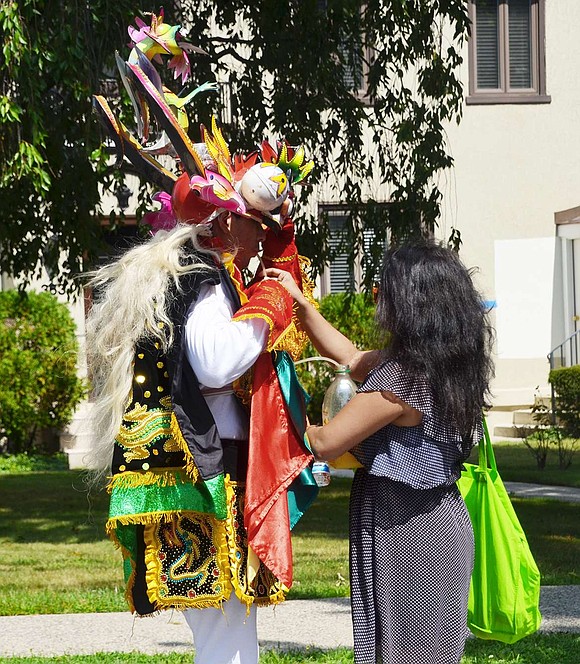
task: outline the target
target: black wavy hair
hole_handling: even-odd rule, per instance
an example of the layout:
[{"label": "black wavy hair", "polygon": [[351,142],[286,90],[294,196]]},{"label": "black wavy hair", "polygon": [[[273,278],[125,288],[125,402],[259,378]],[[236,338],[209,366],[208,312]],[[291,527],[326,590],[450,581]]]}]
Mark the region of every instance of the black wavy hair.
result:
[{"label": "black wavy hair", "polygon": [[493,342],[493,334],[482,299],[472,281],[472,273],[463,265],[456,252],[431,240],[419,240],[386,251],[384,258],[377,304],[376,321],[379,328],[388,334],[387,357],[398,361],[404,370],[413,376],[427,381],[432,391],[435,404],[441,416],[455,425],[464,441],[464,450],[467,454],[471,448],[474,430],[482,415],[482,409],[488,407],[489,385],[494,373],[491,351]]}]

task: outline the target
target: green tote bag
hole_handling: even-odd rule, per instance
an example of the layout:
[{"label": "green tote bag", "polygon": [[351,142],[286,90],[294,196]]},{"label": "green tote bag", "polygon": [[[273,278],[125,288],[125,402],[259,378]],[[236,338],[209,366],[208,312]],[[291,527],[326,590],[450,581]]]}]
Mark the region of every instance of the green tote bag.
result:
[{"label": "green tote bag", "polygon": [[484,437],[479,444],[479,464],[465,464],[465,469],[457,483],[470,515],[475,539],[475,559],[470,588],[468,611],[468,626],[474,635],[482,639],[492,639],[511,644],[537,631],[541,621],[541,615],[539,610],[540,574],[529,548],[526,538],[498,472],[487,426],[484,420]]}]

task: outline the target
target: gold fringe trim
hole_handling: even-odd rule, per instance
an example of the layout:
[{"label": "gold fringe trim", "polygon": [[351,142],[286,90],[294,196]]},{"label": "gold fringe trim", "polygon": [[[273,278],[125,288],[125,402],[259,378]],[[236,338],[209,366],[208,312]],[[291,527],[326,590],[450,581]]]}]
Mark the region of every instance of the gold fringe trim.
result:
[{"label": "gold fringe trim", "polygon": [[224,598],[213,600],[196,600],[196,598],[192,598],[190,602],[184,598],[177,602],[173,601],[169,598],[159,598],[154,601],[156,607],[158,607],[156,614],[161,612],[162,610],[173,609],[178,611],[182,611],[193,608],[195,609],[214,608],[222,610],[223,608],[223,602],[227,600]]},{"label": "gold fringe trim", "polygon": [[136,514],[122,516],[109,518],[106,523],[105,528],[106,533],[111,537],[114,532],[119,525],[150,525],[169,522],[175,517],[181,516],[181,512],[173,511],[168,512],[156,512]]},{"label": "gold fringe trim", "polygon": [[170,427],[172,437],[184,455],[185,459],[185,472],[195,484],[199,478],[199,472],[194,459],[184,438],[174,412],[172,411]]},{"label": "gold fringe trim", "polygon": [[161,469],[155,469],[144,472],[136,471],[127,471],[112,476],[106,488],[109,493],[116,489],[136,488],[144,486],[159,486],[164,487],[177,485],[177,480],[176,475],[180,473],[181,468],[165,468]]},{"label": "gold fringe trim", "polygon": [[274,257],[263,255],[262,258],[263,260],[267,260],[274,263],[281,263],[290,262],[296,259],[297,257],[300,258],[296,253],[286,257]]},{"label": "gold fringe trim", "polygon": [[307,334],[298,329],[293,319],[291,323],[277,339],[271,350],[287,351],[291,356],[294,361],[296,361],[302,356],[303,350],[308,340]]},{"label": "gold fringe trim", "polygon": [[227,473],[224,479],[226,494],[226,502],[228,506],[228,517],[220,521],[212,519],[219,536],[219,545],[217,545],[217,556],[218,566],[224,577],[224,588],[223,593],[226,600],[230,597],[233,587],[232,579],[233,575],[230,560],[228,542],[228,523],[230,518],[232,518],[232,508],[235,503],[230,502],[232,493],[230,477]]},{"label": "gold fringe trim", "polygon": [[286,600],[286,596],[288,589],[284,587],[279,590],[278,592],[273,595],[266,597],[255,598],[254,602],[257,607],[261,607],[279,604]]},{"label": "gold fringe trim", "polygon": [[309,275],[311,263],[309,258],[299,255],[298,258],[302,283],[302,290],[303,294],[310,304],[311,304],[317,309],[319,309],[319,303],[314,297],[315,284]]},{"label": "gold fringe trim", "polygon": [[[224,555],[226,556],[230,570],[230,582],[237,597],[246,607],[248,613],[254,601],[254,597],[246,592],[246,589],[242,588],[239,578],[239,569],[240,565],[236,556],[236,533],[233,524],[234,517],[232,513],[232,509],[237,503],[234,488],[238,483],[230,481],[230,476],[226,474],[226,492],[229,509],[228,519],[226,519],[225,526],[226,546],[224,546]],[[243,514],[238,514],[238,518],[243,519]]]}]

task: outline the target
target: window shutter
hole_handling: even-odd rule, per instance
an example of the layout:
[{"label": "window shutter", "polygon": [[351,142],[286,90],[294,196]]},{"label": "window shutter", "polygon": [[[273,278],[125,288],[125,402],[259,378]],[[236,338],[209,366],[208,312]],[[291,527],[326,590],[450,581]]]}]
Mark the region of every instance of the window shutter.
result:
[{"label": "window shutter", "polygon": [[[349,266],[346,253],[339,253],[330,264],[329,268],[330,274],[330,293],[334,293],[343,292],[350,289],[354,286],[354,272],[351,266]],[[330,235],[329,242],[332,250],[336,249],[340,244],[346,222],[346,218],[343,214],[329,213],[329,219]]]},{"label": "window shutter", "polygon": [[526,89],[532,87],[532,62],[531,49],[532,45],[531,22],[531,0],[508,0],[509,50],[509,68],[510,80],[509,87],[513,89]]},{"label": "window shutter", "polygon": [[362,56],[362,46],[358,46],[354,52],[350,52],[346,44],[340,44],[339,49],[345,61],[343,65],[343,82],[348,89],[355,92],[363,89],[364,85],[363,65]]},{"label": "window shutter", "polygon": [[476,15],[477,49],[476,53],[477,65],[477,87],[481,89],[500,89],[499,56],[499,0],[479,0],[476,5]]}]

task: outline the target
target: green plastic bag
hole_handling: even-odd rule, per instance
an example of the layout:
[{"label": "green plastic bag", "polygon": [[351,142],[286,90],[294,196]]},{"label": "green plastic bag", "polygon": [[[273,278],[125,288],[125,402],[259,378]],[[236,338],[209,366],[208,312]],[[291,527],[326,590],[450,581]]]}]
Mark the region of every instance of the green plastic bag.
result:
[{"label": "green plastic bag", "polygon": [[492,639],[511,644],[537,631],[541,621],[541,615],[539,610],[540,574],[529,548],[527,540],[499,475],[487,427],[484,421],[484,437],[479,444],[479,465],[467,464],[457,484],[467,506],[473,526],[475,542],[475,559],[470,588],[468,611],[468,626],[474,635],[482,639]]}]

